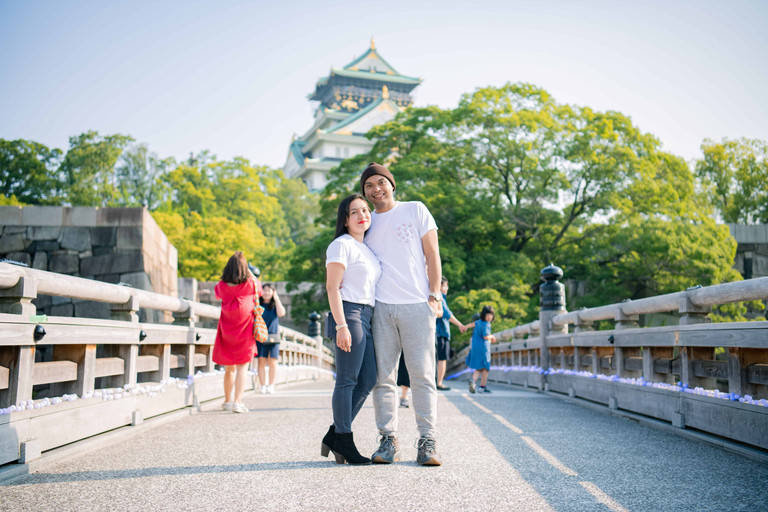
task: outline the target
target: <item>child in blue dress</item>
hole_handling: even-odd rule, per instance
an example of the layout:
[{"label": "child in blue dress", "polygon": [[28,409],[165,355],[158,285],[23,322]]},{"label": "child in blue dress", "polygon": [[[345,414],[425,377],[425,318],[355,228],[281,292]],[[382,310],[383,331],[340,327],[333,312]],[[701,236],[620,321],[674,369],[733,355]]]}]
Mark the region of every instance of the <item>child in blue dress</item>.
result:
[{"label": "child in blue dress", "polygon": [[481,375],[480,393],[492,393],[486,388],[491,359],[490,344],[496,342],[495,338],[491,333],[491,324],[494,320],[495,314],[492,306],[484,306],[480,314],[480,319],[473,324],[466,325],[465,328],[474,330],[472,335],[470,352],[466,360],[466,366],[474,370],[472,377],[469,383],[469,389],[471,393],[476,393],[476,382],[478,375]]}]

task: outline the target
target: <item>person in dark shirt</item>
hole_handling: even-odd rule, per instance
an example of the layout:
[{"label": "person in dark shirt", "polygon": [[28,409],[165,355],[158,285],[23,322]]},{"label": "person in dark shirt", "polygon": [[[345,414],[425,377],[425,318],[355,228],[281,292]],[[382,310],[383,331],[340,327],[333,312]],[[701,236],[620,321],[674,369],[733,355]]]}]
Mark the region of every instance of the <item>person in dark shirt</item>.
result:
[{"label": "person in dark shirt", "polygon": [[451,336],[449,324],[453,324],[458,327],[461,333],[466,332],[466,326],[457,320],[448,307],[447,302],[448,280],[444,275],[441,279],[441,287],[443,316],[436,319],[436,351],[437,367],[436,386],[437,390],[447,391],[452,388],[443,385],[443,381],[446,371],[447,361],[450,355],[450,342]]},{"label": "person in dark shirt", "polygon": [[[280,300],[275,286],[271,284],[263,284],[263,294],[259,300],[264,309],[262,316],[267,326],[269,337],[269,341],[264,343],[256,342],[257,348],[258,375],[261,386],[260,391],[263,394],[269,393],[270,394],[274,393],[274,385],[277,368],[277,363],[279,355],[279,318],[285,315],[286,311]],[[266,373],[267,365],[269,369],[269,384],[267,384]]]}]

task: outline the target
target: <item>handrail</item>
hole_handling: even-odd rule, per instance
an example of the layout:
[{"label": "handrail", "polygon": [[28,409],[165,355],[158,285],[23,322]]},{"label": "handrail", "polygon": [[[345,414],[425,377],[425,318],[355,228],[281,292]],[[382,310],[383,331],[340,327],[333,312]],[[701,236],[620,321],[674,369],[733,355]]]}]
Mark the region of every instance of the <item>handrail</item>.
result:
[{"label": "handrail", "polygon": [[762,277],[748,280],[721,284],[679,292],[609,305],[575,311],[554,316],[551,321],[553,325],[560,326],[581,322],[592,322],[604,320],[614,320],[618,312],[628,316],[675,311],[679,309],[681,300],[686,299],[695,307],[705,307],[736,302],[765,299],[768,295],[768,277]]},{"label": "handrail", "polygon": [[24,277],[37,280],[37,291],[42,294],[101,302],[112,304],[125,304],[133,297],[137,298],[141,308],[182,313],[189,311],[191,306],[195,315],[207,318],[218,319],[220,315],[220,309],[212,305],[190,301],[161,294],[83,278],[17,266],[6,263],[0,263],[0,288],[11,288],[17,285],[20,278]]}]

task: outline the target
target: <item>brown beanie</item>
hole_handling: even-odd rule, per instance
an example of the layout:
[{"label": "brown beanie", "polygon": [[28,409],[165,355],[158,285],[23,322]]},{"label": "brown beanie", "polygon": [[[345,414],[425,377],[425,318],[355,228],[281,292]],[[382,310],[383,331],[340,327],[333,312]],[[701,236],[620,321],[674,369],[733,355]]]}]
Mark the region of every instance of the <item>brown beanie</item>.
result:
[{"label": "brown beanie", "polygon": [[374,175],[380,175],[386,178],[391,182],[393,189],[395,188],[395,180],[391,172],[384,166],[377,163],[371,162],[367,167],[362,174],[360,182],[361,190],[365,196],[364,185],[367,179]]}]

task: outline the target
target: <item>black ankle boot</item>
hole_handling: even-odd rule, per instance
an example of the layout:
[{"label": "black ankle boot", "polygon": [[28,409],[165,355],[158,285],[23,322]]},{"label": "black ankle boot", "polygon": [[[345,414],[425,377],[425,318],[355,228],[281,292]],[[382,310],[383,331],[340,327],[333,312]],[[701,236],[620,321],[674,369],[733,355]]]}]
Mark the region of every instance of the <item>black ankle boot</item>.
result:
[{"label": "black ankle boot", "polygon": [[337,464],[343,464],[345,461],[351,465],[364,465],[371,464],[371,460],[368,458],[361,455],[358,451],[354,443],[352,432],[344,434],[336,434],[335,443],[333,447],[333,451],[335,455]]},{"label": "black ankle boot", "polygon": [[329,454],[333,449],[336,437],[335,430],[335,426],[332,424],[323,439],[321,445],[321,456],[328,457]]}]

